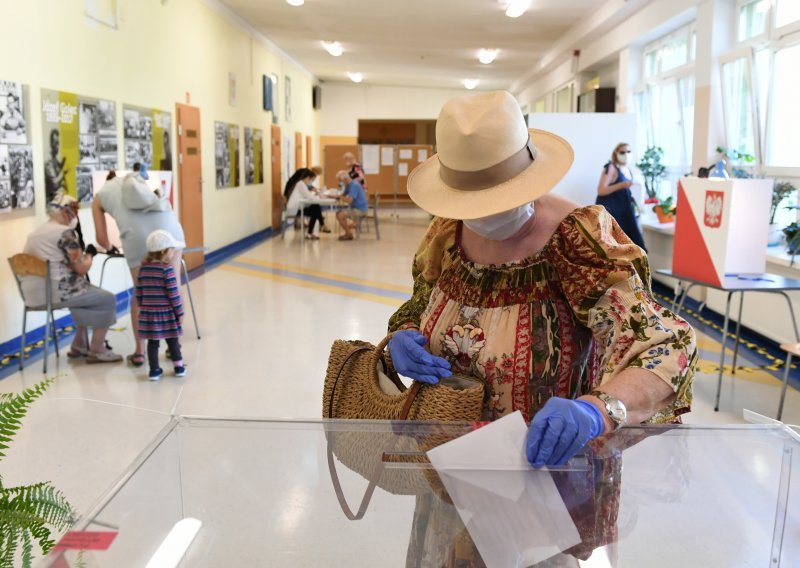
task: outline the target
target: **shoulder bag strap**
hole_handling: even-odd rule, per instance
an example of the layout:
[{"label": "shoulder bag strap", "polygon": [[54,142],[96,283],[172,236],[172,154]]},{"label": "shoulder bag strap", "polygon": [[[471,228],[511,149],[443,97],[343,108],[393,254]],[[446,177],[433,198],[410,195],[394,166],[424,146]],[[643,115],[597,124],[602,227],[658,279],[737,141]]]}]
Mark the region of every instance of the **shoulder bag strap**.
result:
[{"label": "shoulder bag strap", "polygon": [[[337,498],[343,511],[349,520],[360,520],[365,514],[373,494],[384,468],[383,457],[376,465],[375,469],[370,477],[369,483],[359,506],[358,511],[354,514],[349,506],[343,493],[336,468],[330,439],[328,439],[327,448],[327,456],[330,474]],[[408,392],[399,420],[406,420],[415,399],[423,383],[415,381]],[[383,456],[392,451],[397,442],[396,436],[391,441]],[[354,353],[370,349],[366,347],[354,351],[345,361],[345,364]],[[344,366],[344,362],[334,384],[334,391]],[[333,394],[332,391],[329,413],[332,408]]]}]

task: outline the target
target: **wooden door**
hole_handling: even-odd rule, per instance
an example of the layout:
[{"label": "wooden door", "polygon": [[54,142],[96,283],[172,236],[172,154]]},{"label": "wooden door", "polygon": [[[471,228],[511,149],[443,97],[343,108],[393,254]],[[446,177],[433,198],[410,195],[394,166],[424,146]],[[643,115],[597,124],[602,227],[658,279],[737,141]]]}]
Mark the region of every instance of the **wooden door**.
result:
[{"label": "wooden door", "polygon": [[[326,145],[323,149],[323,171],[325,187],[338,187],[338,183],[336,179],[336,175],[338,171],[347,169],[345,163],[343,156],[345,153],[350,152],[357,157],[359,156],[359,147],[356,143],[351,145]],[[370,176],[366,176],[368,185]]]},{"label": "wooden door", "polygon": [[295,132],[295,170],[299,169],[304,167],[303,160],[303,135],[299,132]]},{"label": "wooden door", "polygon": [[310,168],[314,166],[313,159],[313,144],[311,136],[306,136],[306,162],[307,166],[306,167]]},{"label": "wooden door", "polygon": [[272,229],[279,230],[281,226],[282,209],[283,207],[282,194],[283,190],[281,182],[282,161],[281,146],[281,132],[280,127],[276,125],[271,125],[271,160],[272,182]]},{"label": "wooden door", "polygon": [[[179,103],[176,106],[178,137],[178,174],[179,196],[179,217],[184,231],[187,248],[204,246],[202,179],[202,152],[199,108]],[[204,255],[201,251],[184,255],[187,267],[191,270],[204,264]]]}]

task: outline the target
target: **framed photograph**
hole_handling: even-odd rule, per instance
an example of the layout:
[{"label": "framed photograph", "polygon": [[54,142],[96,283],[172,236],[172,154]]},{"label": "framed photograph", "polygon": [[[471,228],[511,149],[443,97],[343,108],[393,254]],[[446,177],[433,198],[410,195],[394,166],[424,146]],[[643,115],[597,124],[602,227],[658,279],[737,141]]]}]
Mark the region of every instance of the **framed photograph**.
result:
[{"label": "framed photograph", "polygon": [[291,80],[289,76],[285,76],[285,87],[284,91],[285,103],[285,118],[286,122],[291,122],[292,118],[291,101]]}]

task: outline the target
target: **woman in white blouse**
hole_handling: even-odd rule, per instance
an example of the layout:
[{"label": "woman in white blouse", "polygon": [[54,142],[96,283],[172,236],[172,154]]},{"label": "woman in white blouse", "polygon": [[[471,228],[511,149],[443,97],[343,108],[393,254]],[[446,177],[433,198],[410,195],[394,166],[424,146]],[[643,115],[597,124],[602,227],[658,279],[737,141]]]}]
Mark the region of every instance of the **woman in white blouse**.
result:
[{"label": "woman in white blouse", "polygon": [[285,187],[284,194],[287,204],[287,215],[296,215],[302,207],[305,216],[309,218],[308,233],[308,238],[314,240],[320,239],[314,230],[318,221],[320,231],[326,233],[331,231],[324,226],[324,220],[319,202],[320,197],[309,188],[316,176],[312,170],[305,168],[299,168],[288,180]]}]

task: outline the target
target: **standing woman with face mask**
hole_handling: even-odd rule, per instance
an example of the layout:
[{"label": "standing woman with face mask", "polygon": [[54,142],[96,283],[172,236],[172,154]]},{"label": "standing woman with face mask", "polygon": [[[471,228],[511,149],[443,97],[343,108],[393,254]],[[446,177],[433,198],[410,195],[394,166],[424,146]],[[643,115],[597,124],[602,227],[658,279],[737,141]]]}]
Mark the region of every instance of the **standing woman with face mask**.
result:
[{"label": "standing woman with face mask", "polygon": [[595,204],[603,205],[614,218],[625,233],[634,243],[646,251],[645,243],[636,219],[634,202],[630,188],[633,183],[633,177],[628,166],[628,158],[631,154],[630,145],[621,142],[614,149],[611,160],[605,164],[598,185],[598,196]]}]

